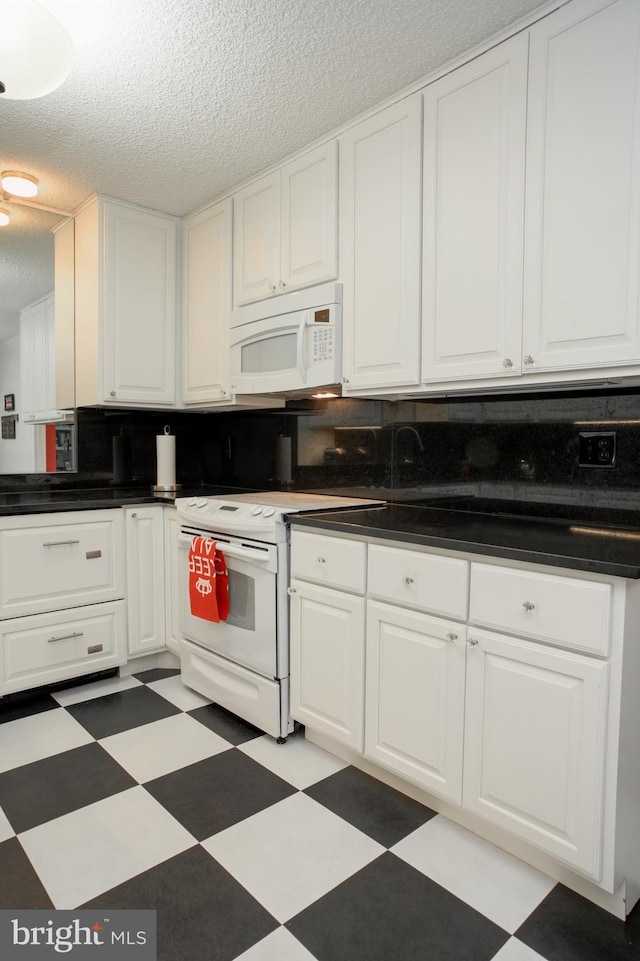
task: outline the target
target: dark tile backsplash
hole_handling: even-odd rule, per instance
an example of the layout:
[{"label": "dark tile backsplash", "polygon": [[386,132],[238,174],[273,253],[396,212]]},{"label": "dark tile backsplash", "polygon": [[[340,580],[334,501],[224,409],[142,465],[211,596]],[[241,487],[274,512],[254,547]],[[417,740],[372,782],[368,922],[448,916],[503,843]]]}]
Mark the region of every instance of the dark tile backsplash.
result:
[{"label": "dark tile backsplash", "polygon": [[[78,474],[72,475],[0,476],[0,489],[7,490],[26,485],[68,486],[151,485],[155,482],[155,438],[167,424],[176,436],[177,481],[185,485],[224,484],[238,487],[377,492],[389,499],[412,499],[439,489],[520,499],[591,500],[613,507],[617,498],[627,506],[640,505],[640,388],[603,392],[578,392],[410,402],[335,400],[282,411],[217,413],[110,411],[91,409],[78,411]],[[581,466],[580,433],[591,434],[615,432],[615,466]]]}]

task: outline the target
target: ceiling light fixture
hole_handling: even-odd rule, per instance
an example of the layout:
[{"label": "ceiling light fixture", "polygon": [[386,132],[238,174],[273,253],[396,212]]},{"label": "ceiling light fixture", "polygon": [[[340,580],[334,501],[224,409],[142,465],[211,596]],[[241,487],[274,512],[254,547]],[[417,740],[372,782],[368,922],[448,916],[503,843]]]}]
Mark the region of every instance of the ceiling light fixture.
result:
[{"label": "ceiling light fixture", "polygon": [[10,216],[8,211],[4,208],[0,208],[0,226],[7,226],[10,222]]},{"label": "ceiling light fixture", "polygon": [[3,171],[0,178],[3,189],[9,194],[14,196],[27,198],[36,196],[38,192],[38,182],[36,178],[28,174],[16,171]]},{"label": "ceiling light fixture", "polygon": [[35,0],[2,0],[2,30],[0,34],[0,99],[27,100],[45,96],[61,85],[70,73],[74,60],[74,49],[70,38],[59,22]]}]

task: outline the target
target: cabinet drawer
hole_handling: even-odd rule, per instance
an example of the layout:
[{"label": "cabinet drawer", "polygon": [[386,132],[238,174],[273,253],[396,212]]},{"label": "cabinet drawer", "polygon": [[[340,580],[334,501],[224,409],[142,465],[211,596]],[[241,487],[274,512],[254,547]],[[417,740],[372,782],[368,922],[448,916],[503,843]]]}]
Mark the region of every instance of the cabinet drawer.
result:
[{"label": "cabinet drawer", "polygon": [[12,518],[13,523],[5,523],[0,531],[0,617],[13,617],[117,599],[123,596],[123,554],[122,519],[120,511],[77,512],[71,515],[36,515],[27,519]]},{"label": "cabinet drawer", "polygon": [[292,534],[291,555],[291,570],[292,576],[357,593],[364,593],[366,586],[366,545],[361,542],[307,533],[293,530]]},{"label": "cabinet drawer", "polygon": [[467,615],[469,572],[469,563],[465,560],[377,545],[369,545],[369,595],[413,608],[465,620]]},{"label": "cabinet drawer", "polygon": [[611,629],[612,590],[611,584],[489,565],[472,563],[469,620],[474,624],[496,628],[525,637],[549,642],[567,648],[602,654],[608,653]]},{"label": "cabinet drawer", "polygon": [[0,693],[6,694],[114,667],[126,662],[126,636],[124,610],[124,600],[65,611],[0,621]]}]

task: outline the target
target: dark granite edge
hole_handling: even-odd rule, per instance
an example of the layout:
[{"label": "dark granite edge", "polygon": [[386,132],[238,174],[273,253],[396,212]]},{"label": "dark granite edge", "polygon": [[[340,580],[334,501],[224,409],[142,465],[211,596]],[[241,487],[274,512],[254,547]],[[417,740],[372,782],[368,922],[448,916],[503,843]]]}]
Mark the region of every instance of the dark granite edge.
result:
[{"label": "dark granite edge", "polygon": [[589,558],[502,546],[489,541],[463,540],[459,538],[399,530],[395,527],[374,527],[355,521],[337,520],[328,515],[297,514],[290,517],[292,525],[335,531],[341,533],[414,544],[519,561],[524,563],[557,567],[631,579],[640,579],[640,550],[638,565],[605,560],[594,551],[594,556]]}]

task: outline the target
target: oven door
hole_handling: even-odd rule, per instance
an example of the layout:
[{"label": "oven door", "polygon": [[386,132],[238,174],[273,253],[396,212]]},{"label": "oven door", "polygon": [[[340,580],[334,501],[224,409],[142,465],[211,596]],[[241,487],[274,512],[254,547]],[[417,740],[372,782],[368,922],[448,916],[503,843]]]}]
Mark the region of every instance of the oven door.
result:
[{"label": "oven door", "polygon": [[[179,535],[179,596],[180,628],[183,637],[208,650],[269,678],[276,678],[284,667],[278,664],[277,645],[277,598],[278,546],[190,528],[182,528]],[[224,555],[229,576],[229,593],[230,607],[227,621],[216,623],[193,616],[190,611],[189,590],[189,549],[194,536],[212,537]]]}]

